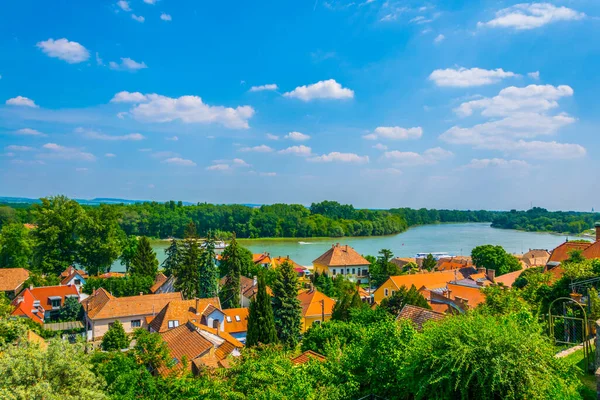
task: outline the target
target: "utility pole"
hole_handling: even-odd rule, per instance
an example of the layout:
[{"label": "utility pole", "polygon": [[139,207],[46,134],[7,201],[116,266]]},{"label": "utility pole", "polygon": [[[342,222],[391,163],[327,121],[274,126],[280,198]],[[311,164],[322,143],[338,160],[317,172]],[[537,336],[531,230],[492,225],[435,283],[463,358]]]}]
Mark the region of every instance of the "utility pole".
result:
[{"label": "utility pole", "polygon": [[323,298],[320,302],[321,304],[322,314],[322,318],[321,323],[324,323],[325,315],[324,300]]}]

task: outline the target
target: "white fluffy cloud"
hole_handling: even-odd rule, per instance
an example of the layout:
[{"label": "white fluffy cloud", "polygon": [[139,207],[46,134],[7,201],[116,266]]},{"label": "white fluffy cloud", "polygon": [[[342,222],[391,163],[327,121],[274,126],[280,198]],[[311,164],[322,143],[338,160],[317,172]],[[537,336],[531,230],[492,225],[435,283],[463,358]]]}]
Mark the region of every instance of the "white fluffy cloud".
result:
[{"label": "white fluffy cloud", "polygon": [[7,105],[17,106],[21,106],[34,108],[38,108],[38,107],[33,100],[26,97],[21,96],[17,96],[17,97],[9,99],[6,102]]},{"label": "white fluffy cloud", "polygon": [[371,146],[375,149],[383,151],[388,150],[388,146],[384,145],[380,143],[378,143],[373,146]]},{"label": "white fluffy cloud", "polygon": [[279,151],[278,153],[283,154],[291,154],[301,156],[310,156],[312,152],[311,148],[303,145],[298,145],[300,146],[292,146],[285,149]]},{"label": "white fluffy cloud", "polygon": [[121,58],[121,64],[113,61],[109,62],[109,67],[114,70],[127,71],[137,71],[141,69],[145,69],[148,68],[145,62],[140,62],[142,63],[137,62],[130,58]]},{"label": "white fluffy cloud", "polygon": [[465,165],[462,169],[473,169],[496,168],[516,168],[518,169],[531,167],[526,161],[513,159],[509,160],[500,158],[493,158],[491,159],[472,159],[469,164]]},{"label": "white fluffy cloud", "polygon": [[134,14],[131,15],[132,19],[133,19],[138,22],[143,23],[145,21],[145,17],[141,16],[138,16]]},{"label": "white fluffy cloud", "polygon": [[231,169],[230,165],[226,164],[216,164],[206,167],[206,170],[213,171],[227,171]]},{"label": "white fluffy cloud", "polygon": [[289,132],[286,136],[285,134],[284,138],[287,139],[295,141],[305,141],[310,139],[310,136],[299,132],[293,131],[295,132]]},{"label": "white fluffy cloud", "polygon": [[249,91],[252,92],[269,91],[273,91],[278,90],[278,85],[276,84],[264,84],[266,85],[252,86]]},{"label": "white fluffy cloud", "polygon": [[131,11],[131,9],[128,1],[123,0],[119,0],[117,3],[117,6],[122,9],[122,10],[127,12]]},{"label": "white fluffy cloud", "polygon": [[443,34],[439,34],[434,40],[434,43],[437,44],[438,44],[445,40],[445,36]]},{"label": "white fluffy cloud", "polygon": [[272,148],[266,145],[259,145],[257,146],[249,147],[245,147],[240,149],[241,152],[257,152],[261,153],[272,152],[273,150]]},{"label": "white fluffy cloud", "polygon": [[254,114],[254,109],[250,106],[239,106],[234,108],[219,106],[211,106],[204,103],[199,96],[182,96],[178,98],[172,98],[156,94],[150,94],[144,95],[138,92],[120,92],[115,95],[111,101],[117,103],[125,102],[136,103],[129,112],[132,117],[141,122],[153,122],[162,123],[176,121],[180,121],[184,123],[217,123],[229,128],[249,128],[248,121]]},{"label": "white fluffy cloud", "polygon": [[435,164],[442,160],[447,159],[453,156],[453,152],[437,147],[426,150],[422,154],[414,152],[404,152],[395,150],[393,151],[386,151],[383,156],[384,159],[391,161],[396,165],[401,166],[409,166],[430,165]]},{"label": "white fluffy cloud", "polygon": [[190,167],[196,166],[197,164],[191,160],[178,157],[171,157],[173,158],[168,158],[162,161],[162,163],[164,163],[174,165]]},{"label": "white fluffy cloud", "polygon": [[172,16],[169,14],[167,14],[163,12],[162,14],[161,12],[160,18],[161,20],[166,21],[172,21]]},{"label": "white fluffy cloud", "polygon": [[101,140],[110,141],[139,141],[145,139],[143,135],[139,133],[133,133],[122,135],[109,135],[96,131],[79,127],[75,129],[75,133],[79,134],[89,139]]},{"label": "white fluffy cloud", "polygon": [[578,20],[584,18],[586,14],[563,6],[557,7],[549,3],[522,3],[496,11],[495,18],[487,22],[479,22],[477,27],[512,28],[518,30],[527,30],[541,27],[552,22],[563,21]]},{"label": "white fluffy cloud", "polygon": [[95,161],[96,157],[92,154],[88,152],[83,151],[77,148],[68,147],[60,145],[53,143],[47,143],[42,146],[42,148],[47,151],[39,155],[39,157],[50,159],[57,159],[77,161]]},{"label": "white fluffy cloud", "polygon": [[327,163],[331,162],[354,163],[369,163],[369,156],[360,156],[354,153],[329,152],[331,153],[307,159],[312,162],[322,162]]},{"label": "white fluffy cloud", "polygon": [[457,68],[439,69],[435,70],[430,74],[429,79],[434,82],[437,86],[444,87],[469,87],[486,85],[496,83],[506,78],[519,76],[519,75],[509,71],[505,71],[500,68],[493,70],[489,70],[478,68],[471,68],[469,69],[463,67]]},{"label": "white fluffy cloud", "polygon": [[15,130],[15,134],[19,135],[28,136],[46,136],[45,134],[37,130],[29,128],[23,128],[16,131]]},{"label": "white fluffy cloud", "polygon": [[403,128],[398,126],[394,126],[392,127],[377,127],[374,132],[363,136],[364,139],[371,140],[383,139],[398,140],[417,139],[421,137],[423,133],[422,127]]},{"label": "white fluffy cloud", "polygon": [[83,46],[76,42],[67,40],[66,38],[55,40],[51,38],[45,41],[41,41],[37,43],[37,47],[41,49],[48,57],[58,58],[71,64],[80,63],[88,60],[90,55],[88,50]]},{"label": "white fluffy cloud", "polygon": [[118,93],[111,99],[110,103],[140,103],[148,101],[148,97],[139,92],[131,92],[123,91]]},{"label": "white fluffy cloud", "polygon": [[320,81],[316,83],[297,87],[292,91],[284,93],[284,97],[297,98],[304,101],[309,101],[317,99],[352,99],[354,96],[354,91],[347,88],[343,88],[341,84],[337,83],[334,79],[328,79],[330,80]]}]

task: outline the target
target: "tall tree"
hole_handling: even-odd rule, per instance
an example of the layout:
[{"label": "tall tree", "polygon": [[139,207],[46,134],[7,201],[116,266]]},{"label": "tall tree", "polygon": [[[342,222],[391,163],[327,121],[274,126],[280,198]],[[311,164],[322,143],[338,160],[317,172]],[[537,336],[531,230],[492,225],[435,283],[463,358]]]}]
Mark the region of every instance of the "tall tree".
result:
[{"label": "tall tree", "polygon": [[15,209],[11,207],[7,206],[0,206],[0,228],[7,224],[10,224],[18,222],[18,220]]},{"label": "tall tree", "polygon": [[422,268],[423,269],[428,271],[432,271],[436,268],[437,262],[431,253],[430,253],[423,259]]},{"label": "tall tree", "polygon": [[154,278],[156,276],[158,269],[158,261],[155,253],[148,238],[144,236],[142,236],[139,241],[136,251],[131,263],[130,272],[132,275],[147,276]]},{"label": "tall tree", "polygon": [[276,278],[272,286],[273,297],[273,311],[275,324],[279,340],[281,343],[291,348],[295,348],[299,341],[301,330],[301,305],[298,296],[298,276],[291,263],[285,260],[276,270]]},{"label": "tall tree", "polygon": [[517,258],[506,252],[502,246],[488,245],[475,246],[471,253],[473,263],[479,268],[494,269],[497,276],[522,269],[522,266]]},{"label": "tall tree", "polygon": [[170,276],[178,267],[182,260],[183,254],[180,243],[174,238],[173,238],[170,243],[169,247],[164,250],[166,257],[161,266],[163,267],[166,276]]},{"label": "tall tree", "polygon": [[184,241],[181,250],[181,258],[179,262],[173,265],[176,267],[171,271],[175,279],[174,288],[182,293],[183,297],[187,299],[198,297],[198,292],[200,275],[199,274],[200,270],[199,267],[201,254],[195,234],[195,226],[192,221],[186,230],[187,235]]},{"label": "tall tree", "polygon": [[121,254],[119,258],[121,265],[125,266],[126,271],[128,272],[131,265],[132,261],[135,256],[137,249],[138,244],[138,240],[136,236],[132,235],[126,236],[122,243],[122,250]]},{"label": "tall tree", "polygon": [[374,261],[371,257],[371,265],[369,270],[371,282],[373,286],[379,286],[385,282],[390,276],[399,275],[402,273],[401,269],[395,264],[390,261],[393,257],[393,253],[388,249],[382,249],[379,251],[379,255]]},{"label": "tall tree", "polygon": [[277,342],[277,332],[275,326],[272,306],[270,297],[267,293],[265,280],[262,271],[258,276],[258,290],[256,296],[251,301],[249,309],[248,323],[246,345],[250,347],[262,344],[269,344]]},{"label": "tall tree", "polygon": [[33,262],[34,267],[45,273],[59,274],[67,267],[75,262],[78,248],[77,226],[84,215],[84,211],[77,202],[64,196],[58,196],[47,198],[41,198],[41,204],[33,204],[33,213],[37,227],[32,232],[35,242]]},{"label": "tall tree", "polygon": [[0,232],[0,268],[28,268],[32,252],[32,243],[29,235],[29,231],[20,223],[5,224]]},{"label": "tall tree", "polygon": [[367,306],[362,301],[356,287],[353,291],[347,291],[343,292],[338,300],[334,306],[332,313],[332,319],[342,321],[349,321],[351,316],[351,311],[357,309]]},{"label": "tall tree", "polygon": [[198,298],[208,298],[218,296],[218,270],[215,263],[215,238],[212,232],[209,230],[201,252],[200,257],[199,271],[198,294]]},{"label": "tall tree", "polygon": [[219,296],[224,308],[237,308],[241,306],[240,281],[240,277],[243,269],[248,268],[245,264],[246,261],[244,256],[243,249],[238,243],[234,235],[231,242],[223,252],[221,256],[220,266],[221,275],[225,277],[225,283],[219,292]]},{"label": "tall tree", "polygon": [[116,320],[110,327],[102,339],[101,346],[104,351],[116,351],[128,348],[130,342],[128,337],[120,321]]},{"label": "tall tree", "polygon": [[91,275],[102,273],[109,271],[112,264],[121,254],[121,240],[123,233],[118,223],[118,216],[115,208],[105,205],[100,205],[99,207],[88,209],[85,215],[81,217],[76,230],[78,237],[78,244],[77,248],[76,261],[85,268],[87,272]]}]

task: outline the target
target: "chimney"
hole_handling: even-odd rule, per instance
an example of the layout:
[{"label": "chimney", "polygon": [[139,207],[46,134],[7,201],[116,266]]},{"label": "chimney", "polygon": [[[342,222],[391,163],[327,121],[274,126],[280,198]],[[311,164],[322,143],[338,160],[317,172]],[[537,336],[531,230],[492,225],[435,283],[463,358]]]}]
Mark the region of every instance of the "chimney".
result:
[{"label": "chimney", "polygon": [[346,253],[348,250],[348,246],[346,243],[345,248]]},{"label": "chimney", "polygon": [[596,222],[594,225],[595,227],[596,237],[596,241],[599,241],[600,239],[600,222]]},{"label": "chimney", "polygon": [[487,272],[487,277],[491,282],[495,282],[495,270],[491,269],[488,269]]},{"label": "chimney", "polygon": [[139,296],[143,296],[143,292],[139,292]]},{"label": "chimney", "polygon": [[477,268],[477,273],[485,273],[486,271],[486,269],[482,267],[483,268]]},{"label": "chimney", "polygon": [[196,315],[200,315],[199,310],[200,312],[199,307],[199,298],[196,298],[195,301],[195,311]]}]

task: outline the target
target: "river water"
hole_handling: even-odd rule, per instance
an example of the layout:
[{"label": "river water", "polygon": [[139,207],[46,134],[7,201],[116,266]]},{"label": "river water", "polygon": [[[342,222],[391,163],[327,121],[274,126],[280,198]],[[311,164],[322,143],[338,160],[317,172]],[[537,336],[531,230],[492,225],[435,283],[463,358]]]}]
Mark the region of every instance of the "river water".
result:
[{"label": "river water", "polygon": [[[430,225],[415,227],[397,235],[383,236],[340,238],[246,239],[239,239],[240,243],[254,253],[268,252],[273,256],[288,256],[301,265],[311,265],[313,260],[317,258],[334,243],[346,244],[354,248],[363,255],[376,255],[380,249],[386,248],[391,250],[397,257],[414,257],[415,253],[432,252],[446,252],[452,255],[469,255],[474,247],[485,244],[502,245],[509,253],[521,253],[533,249],[546,249],[550,250],[566,240],[562,235],[491,228],[489,223],[462,223],[460,224],[446,224]],[[153,242],[153,247],[161,264],[165,257],[164,250],[170,245],[167,241]],[[112,271],[124,271],[118,261],[113,264]]]}]

